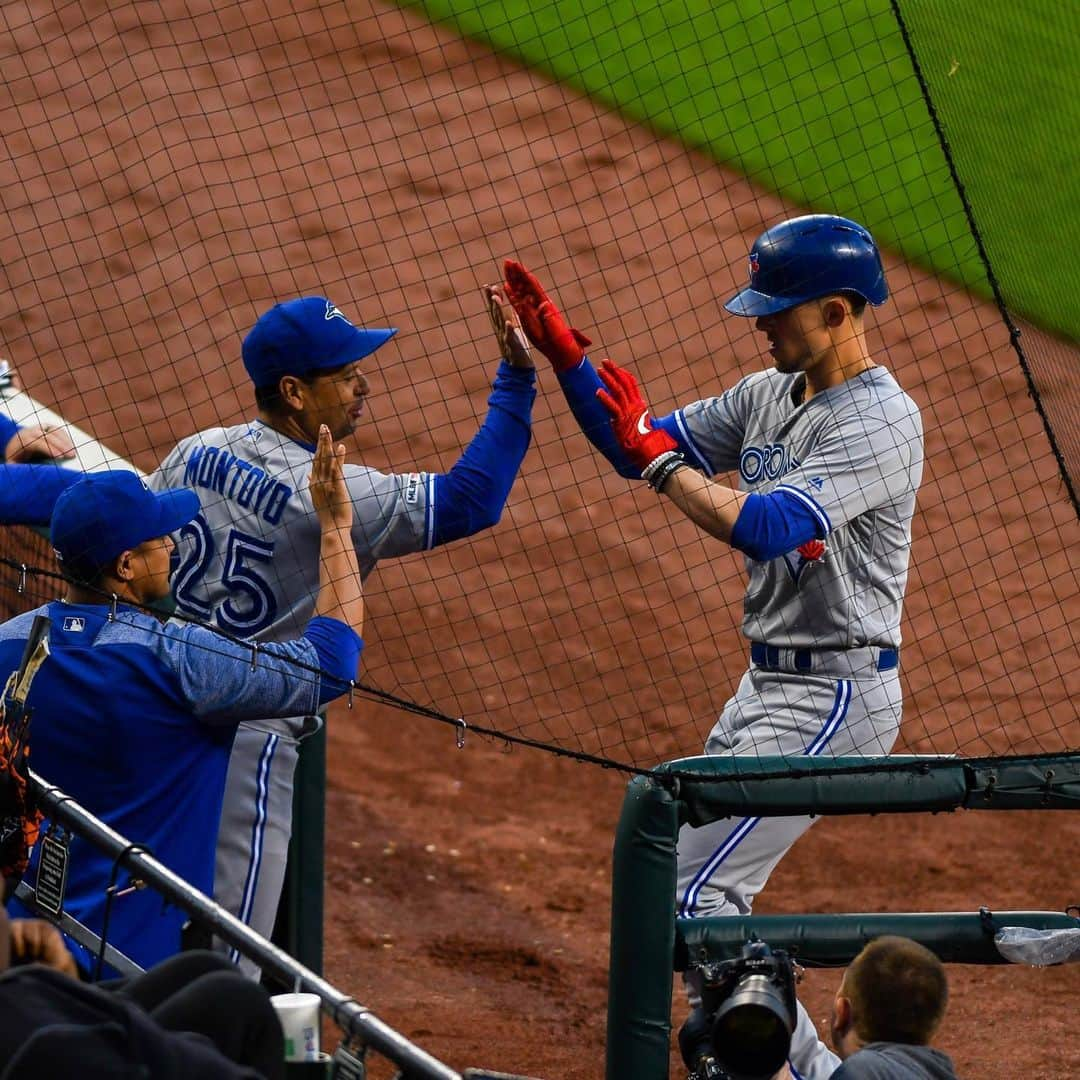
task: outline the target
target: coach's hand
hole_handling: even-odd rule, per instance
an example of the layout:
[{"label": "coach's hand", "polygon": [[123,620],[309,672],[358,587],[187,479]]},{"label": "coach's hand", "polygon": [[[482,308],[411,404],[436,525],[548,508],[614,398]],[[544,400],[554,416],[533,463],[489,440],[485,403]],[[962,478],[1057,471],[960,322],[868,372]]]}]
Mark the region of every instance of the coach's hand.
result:
[{"label": "coach's hand", "polygon": [[501,356],[515,368],[534,369],[530,345],[523,331],[519,316],[507,298],[502,284],[489,284],[482,287],[495,334],[498,342]]},{"label": "coach's hand", "polygon": [[652,426],[647,404],[633,375],[606,358],[601,364],[598,374],[606,389],[598,389],[595,394],[610,414],[613,434],[629,460],[644,473],[653,462],[662,455],[677,450],[677,444],[666,431]]},{"label": "coach's hand", "polygon": [[343,475],[343,467],[346,451],[344,445],[334,446],[329,429],[326,425],[321,425],[309,480],[309,489],[315,511],[324,532],[336,529],[349,531],[353,521],[353,506]]},{"label": "coach's hand", "polygon": [[77,454],[69,432],[64,427],[24,427],[18,429],[11,437],[4,450],[5,462],[28,464],[71,459]]},{"label": "coach's hand", "polygon": [[569,326],[536,277],[521,264],[508,259],[504,265],[506,295],[520,319],[527,338],[550,360],[557,373],[569,370],[580,363],[591,341],[579,331]]}]

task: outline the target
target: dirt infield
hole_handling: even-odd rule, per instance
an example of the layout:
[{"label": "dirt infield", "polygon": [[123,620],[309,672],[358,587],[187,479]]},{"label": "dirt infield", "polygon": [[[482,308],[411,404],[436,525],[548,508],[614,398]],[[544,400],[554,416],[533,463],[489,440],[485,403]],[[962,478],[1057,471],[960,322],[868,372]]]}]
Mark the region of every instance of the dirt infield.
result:
[{"label": "dirt infield", "polygon": [[[0,333],[32,393],[148,470],[183,434],[250,414],[237,337],[262,307],[283,296],[314,291],[403,331],[379,356],[377,394],[353,459],[396,471],[449,467],[482,416],[493,365],[477,287],[512,253],[539,268],[606,354],[634,361],[659,411],[716,390],[761,364],[758,344],[713,301],[738,284],[752,235],[786,209],[736,176],[404,11],[362,3],[219,7],[163,4],[161,16],[92,4],[78,26],[54,16],[7,20],[12,44],[0,117],[21,186],[5,188],[9,247]],[[362,700],[331,713],[326,935],[328,977],[448,1063],[580,1080],[603,1073],[611,844],[625,777],[469,735],[459,750],[452,727]],[[501,525],[476,541],[381,566],[370,581],[365,678],[375,685],[471,721],[640,764],[695,752],[744,663],[739,562],[647,494],[610,475],[580,436],[549,372],[541,372],[533,445]],[[905,750],[970,754],[1078,747],[1076,521],[995,310],[889,256],[893,303],[876,325],[873,347],[925,410],[928,458],[904,628]],[[1077,896],[1078,814],[973,814],[826,820],[782,862],[756,907],[762,912],[1059,909]],[[1069,1077],[1080,1069],[1074,1017],[1080,966],[1050,971],[951,968],[953,1003],[940,1041],[966,1078]],[[811,973],[803,993],[814,1018],[825,1017],[837,973]]]}]

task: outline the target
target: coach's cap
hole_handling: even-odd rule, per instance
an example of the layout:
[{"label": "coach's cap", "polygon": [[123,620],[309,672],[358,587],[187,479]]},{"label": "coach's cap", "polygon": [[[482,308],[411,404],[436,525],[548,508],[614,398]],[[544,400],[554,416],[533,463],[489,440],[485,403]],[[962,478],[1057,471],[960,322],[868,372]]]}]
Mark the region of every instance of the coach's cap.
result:
[{"label": "coach's cap", "polygon": [[115,557],[147,541],[174,532],[193,518],[200,510],[199,497],[192,489],[182,488],[153,493],[136,473],[125,470],[91,473],[69,487],[56,501],[51,521],[50,538],[58,560],[68,572],[83,575],[99,570]]},{"label": "coach's cap", "polygon": [[285,375],[303,376],[343,366],[363,358],[375,351],[397,332],[396,328],[366,329],[357,327],[329,300],[323,297],[304,297],[277,304],[261,316],[243,341],[242,355],[245,368],[256,387],[273,386]]}]

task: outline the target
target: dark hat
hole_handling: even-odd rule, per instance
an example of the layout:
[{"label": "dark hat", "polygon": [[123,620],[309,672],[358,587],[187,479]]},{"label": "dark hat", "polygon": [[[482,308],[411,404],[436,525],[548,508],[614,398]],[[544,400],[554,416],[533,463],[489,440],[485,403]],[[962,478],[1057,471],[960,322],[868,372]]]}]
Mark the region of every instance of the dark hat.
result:
[{"label": "dark hat", "polygon": [[55,503],[51,522],[50,539],[60,563],[70,572],[84,574],[100,569],[124,551],[131,550],[148,540],[170,534],[195,517],[200,508],[199,497],[192,489],[180,488],[154,493],[137,474],[123,469],[89,474],[62,493]]},{"label": "dark hat", "polygon": [[256,387],[276,386],[281,377],[287,375],[302,376],[344,366],[371,354],[397,332],[396,328],[365,329],[354,326],[332,302],[323,297],[304,297],[277,304],[260,317],[243,341],[242,354],[244,366]]}]

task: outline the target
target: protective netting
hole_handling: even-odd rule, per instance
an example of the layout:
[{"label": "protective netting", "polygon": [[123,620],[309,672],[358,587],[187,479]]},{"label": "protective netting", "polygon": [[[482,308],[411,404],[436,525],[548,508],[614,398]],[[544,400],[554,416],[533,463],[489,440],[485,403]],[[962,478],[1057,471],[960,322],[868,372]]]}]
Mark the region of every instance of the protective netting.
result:
[{"label": "protective netting", "polygon": [[[610,5],[577,3],[428,5],[260,3],[4,5],[0,108],[5,349],[30,394],[147,472],[185,435],[255,415],[239,342],[261,311],[292,295],[325,294],[358,323],[402,330],[366,367],[375,389],[352,458],[387,472],[448,470],[482,420],[496,356],[479,289],[513,255],[540,273],[574,323],[594,338],[593,357],[610,356],[634,368],[658,414],[716,392],[768,361],[750,322],[725,315],[720,302],[743,283],[749,244],[764,227],[806,209],[843,213],[867,224],[885,248],[892,302],[869,317],[871,350],[922,408],[927,447],[903,626],[904,728],[897,748],[927,753],[1010,754],[1080,750],[1076,705],[1077,517],[1060,465],[1075,458],[1075,386],[1061,377],[1076,351],[1054,342],[1029,367],[1045,407],[1041,415],[997,304],[929,109],[947,51],[929,35],[921,84],[888,4],[768,4],[749,16],[732,3]],[[622,481],[581,435],[550,371],[541,369],[532,443],[500,524],[468,541],[382,563],[369,579],[364,679],[378,690],[478,725],[639,766],[695,752],[747,663],[740,611],[745,580],[741,557],[709,538],[641,485]],[[961,101],[941,111],[961,176],[967,166],[961,133],[977,145],[990,139]],[[964,175],[992,263],[1018,243]],[[1042,311],[1016,289],[1018,310],[1034,320]],[[1037,259],[1016,273],[1060,275]],[[1047,430],[1067,432],[1056,449]]]}]

